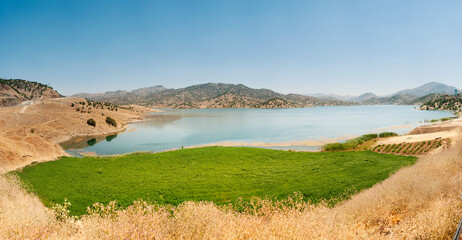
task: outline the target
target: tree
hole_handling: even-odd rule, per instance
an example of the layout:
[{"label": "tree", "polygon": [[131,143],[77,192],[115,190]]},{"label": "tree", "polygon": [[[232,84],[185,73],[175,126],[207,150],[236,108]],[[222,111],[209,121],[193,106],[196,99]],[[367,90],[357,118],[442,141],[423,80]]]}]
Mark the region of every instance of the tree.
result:
[{"label": "tree", "polygon": [[87,120],[87,124],[94,127],[96,126],[96,121],[93,119],[91,118]]},{"label": "tree", "polygon": [[117,123],[116,122],[113,118],[109,117],[106,118],[106,123],[109,125],[111,125],[115,127],[117,127]]}]

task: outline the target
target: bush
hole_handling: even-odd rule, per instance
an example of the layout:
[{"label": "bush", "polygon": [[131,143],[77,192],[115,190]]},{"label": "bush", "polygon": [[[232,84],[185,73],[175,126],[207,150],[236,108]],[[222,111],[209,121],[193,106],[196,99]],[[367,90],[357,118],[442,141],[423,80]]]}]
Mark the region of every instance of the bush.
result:
[{"label": "bush", "polygon": [[115,127],[117,127],[117,123],[116,122],[113,118],[109,117],[106,118],[106,123],[109,125],[111,125]]},{"label": "bush", "polygon": [[394,132],[383,132],[379,134],[379,137],[382,138],[396,136],[398,136],[398,134]]},{"label": "bush", "polygon": [[344,145],[345,144],[339,143],[330,143],[332,144],[327,144],[323,146],[323,150],[326,151],[338,151],[345,150]]},{"label": "bush", "polygon": [[[352,139],[345,141],[347,142],[341,143],[333,143],[324,145],[322,148],[325,151],[334,151],[351,150],[356,148],[360,145],[373,139],[381,137],[385,137],[398,136],[398,134],[393,132],[383,132],[379,134],[368,134]],[[396,150],[395,148],[399,147],[399,144],[398,146],[394,145],[391,145],[387,146],[383,146],[383,150],[385,151]]]},{"label": "bush", "polygon": [[327,144],[323,146],[323,150],[326,151],[336,151],[349,150],[353,149],[366,142],[378,137],[378,134],[367,134],[356,138],[345,141],[347,142],[341,143],[337,143]]},{"label": "bush", "polygon": [[91,118],[87,120],[87,124],[94,127],[96,126],[96,121],[93,119]]}]

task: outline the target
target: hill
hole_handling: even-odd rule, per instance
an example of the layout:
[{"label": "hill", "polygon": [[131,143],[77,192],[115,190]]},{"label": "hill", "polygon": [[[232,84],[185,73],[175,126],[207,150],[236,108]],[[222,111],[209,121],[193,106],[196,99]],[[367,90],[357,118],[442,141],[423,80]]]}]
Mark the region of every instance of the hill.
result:
[{"label": "hill", "polygon": [[[114,94],[111,98],[109,93],[96,94],[79,94],[73,96],[85,97],[92,100],[104,101],[119,104],[134,104],[158,108],[186,109],[201,108],[287,108],[335,105],[349,105],[352,103],[336,100],[330,100],[320,99],[313,97],[294,94],[285,95],[268,89],[253,89],[241,84],[210,83],[206,83],[178,89],[166,89],[160,86],[157,91],[150,92],[143,95],[134,93],[140,90],[135,90],[127,94],[122,91]],[[105,96],[104,100],[98,96]]]},{"label": "hill", "polygon": [[386,96],[378,96],[372,93],[366,93],[358,97],[350,99],[361,104],[374,105],[420,105],[426,102],[434,99],[439,97],[444,94],[454,94],[454,91],[458,88],[440,83],[434,82],[430,82],[419,87],[411,89],[402,90],[390,95]]},{"label": "hill", "polygon": [[[127,123],[140,119],[143,114],[151,109],[145,109],[134,106],[119,106],[86,100],[82,98],[56,98],[54,99],[41,99],[33,101],[28,104],[0,109],[0,174],[9,169],[13,169],[25,165],[29,164],[33,161],[48,161],[64,154],[63,149],[56,143],[61,143],[75,137],[103,136],[117,133],[125,130]],[[107,117],[112,118],[116,122],[115,126],[107,122]],[[89,119],[93,119],[94,124],[89,124]]]},{"label": "hill", "polygon": [[362,102],[377,98],[378,98],[378,96],[372,93],[365,93],[357,97],[350,99],[351,101],[358,102]]},{"label": "hill", "polygon": [[347,95],[329,94],[319,93],[316,93],[312,94],[304,94],[302,95],[314,97],[327,100],[331,100],[348,101],[352,101],[350,100],[356,97],[356,96]]},{"label": "hill", "polygon": [[114,104],[123,105],[128,104],[139,101],[143,98],[150,95],[158,93],[168,89],[163,86],[157,84],[156,86],[143,88],[138,89],[130,91],[119,90],[115,91],[111,91],[100,93],[91,94],[89,93],[81,93],[73,95],[73,97],[79,97],[84,98],[91,99],[95,101],[110,102]]},{"label": "hill", "polygon": [[359,96],[355,96],[328,94],[319,93],[313,94],[305,94],[308,96],[316,97],[321,99],[330,100],[346,101],[355,102],[355,104],[378,105],[420,105],[426,102],[439,97],[442,95],[453,95],[457,88],[452,86],[436,82],[431,82],[415,88],[402,90],[392,94],[383,96],[379,96],[373,93],[365,93]]},{"label": "hill", "polygon": [[403,90],[398,92],[392,95],[413,95],[419,97],[420,97],[431,94],[450,94],[448,95],[454,94],[454,93],[457,88],[455,87],[440,83],[436,82],[431,82],[416,88]]},{"label": "hill", "polygon": [[371,105],[410,105],[417,97],[413,95],[403,94],[399,94],[401,95],[395,95],[388,97],[376,97],[365,100],[360,103]]},{"label": "hill", "polygon": [[420,108],[424,110],[448,110],[453,111],[460,112],[462,108],[462,97],[458,96],[454,96],[444,95],[428,101],[423,104]]},{"label": "hill", "polygon": [[51,87],[40,83],[25,80],[17,79],[0,79],[0,107],[19,105],[22,101],[38,99],[46,99],[63,97]]}]

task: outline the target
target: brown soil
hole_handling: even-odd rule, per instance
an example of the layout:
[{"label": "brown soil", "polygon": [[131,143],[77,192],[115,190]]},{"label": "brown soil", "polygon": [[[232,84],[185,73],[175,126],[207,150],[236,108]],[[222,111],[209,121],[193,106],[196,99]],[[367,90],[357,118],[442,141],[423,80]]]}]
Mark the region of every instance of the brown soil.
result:
[{"label": "brown soil", "polygon": [[409,133],[409,135],[423,134],[439,132],[448,131],[456,130],[457,126],[453,126],[443,127],[438,125],[436,126],[430,125],[426,125],[424,126],[423,126],[416,128]]}]

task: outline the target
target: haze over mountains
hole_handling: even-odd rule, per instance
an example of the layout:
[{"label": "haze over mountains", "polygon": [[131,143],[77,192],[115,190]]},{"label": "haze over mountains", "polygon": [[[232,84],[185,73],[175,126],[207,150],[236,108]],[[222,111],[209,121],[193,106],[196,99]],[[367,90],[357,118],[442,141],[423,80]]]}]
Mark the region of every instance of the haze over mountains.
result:
[{"label": "haze over mountains", "polygon": [[455,93],[456,87],[436,82],[431,82],[412,89],[405,89],[389,95],[379,96],[373,93],[365,93],[359,96],[346,96],[331,94],[305,94],[308,96],[315,96],[319,98],[326,99],[335,99],[339,100],[357,102],[365,104],[419,104],[425,102],[427,99],[436,97],[438,95],[442,95],[446,94],[451,95]]},{"label": "haze over mountains", "polygon": [[319,106],[342,105],[348,105],[351,103],[337,100],[326,100],[313,97],[294,94],[283,94],[267,89],[253,89],[241,84],[206,83],[178,89],[166,89],[160,86],[156,86],[156,92],[142,96],[135,96],[139,90],[135,90],[127,92],[121,91],[93,94],[77,94],[72,96],[81,97],[85,97],[94,100],[110,102],[116,104],[134,104],[159,108],[187,109],[192,108],[280,108],[303,107]]},{"label": "haze over mountains", "polygon": [[131,91],[115,91],[93,94],[84,93],[72,95],[78,97],[84,97],[92,100],[110,102],[116,104],[136,104],[146,106],[161,108],[274,108],[295,107],[328,106],[337,105],[374,104],[421,104],[440,95],[447,94],[453,94],[456,87],[450,86],[441,83],[431,82],[412,89],[406,89],[387,96],[378,96],[372,93],[365,93],[359,96],[344,96],[332,94],[315,94],[311,95],[287,94],[283,94],[267,89],[253,89],[240,84],[210,83],[194,85],[189,87],[177,89],[168,89],[162,86],[156,86],[149,88],[144,88]]},{"label": "haze over mountains", "polygon": [[[94,94],[86,93],[76,94],[72,97],[81,97],[96,101],[107,102],[119,105],[128,105],[132,104],[158,108],[186,109],[197,108],[286,108],[320,106],[353,105],[363,104],[372,105],[382,104],[419,105],[446,94],[453,95],[456,87],[435,82],[431,82],[416,88],[402,90],[386,96],[378,96],[373,93],[365,93],[359,96],[344,96],[332,94],[314,94],[310,95],[290,94],[283,94],[267,89],[255,89],[239,84],[212,83],[200,84],[178,89],[170,89],[160,85],[138,89],[130,91],[120,90]],[[50,87],[39,83],[16,79],[10,80],[0,79],[0,106],[10,106],[17,105],[26,100],[61,97],[61,95]]]}]

